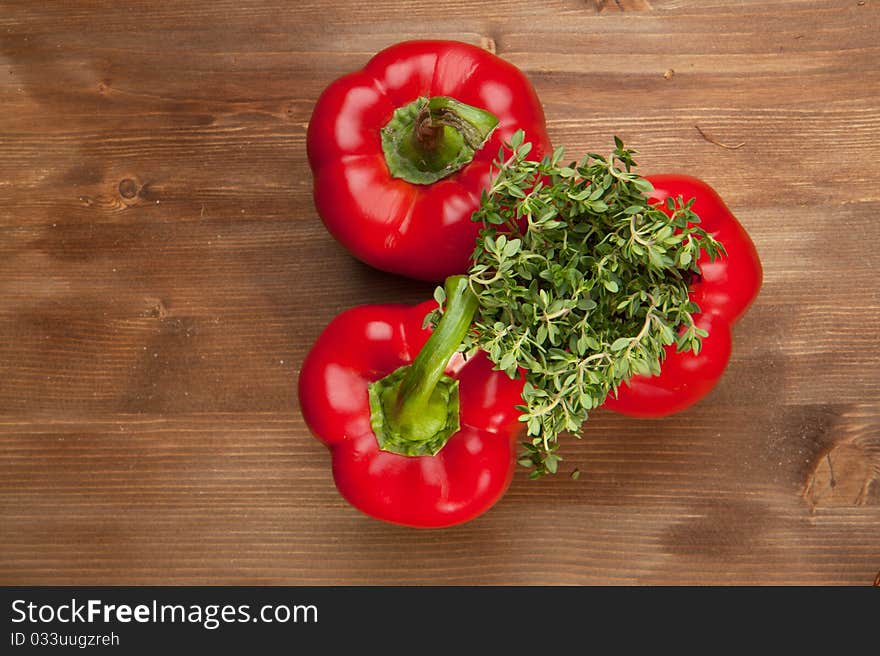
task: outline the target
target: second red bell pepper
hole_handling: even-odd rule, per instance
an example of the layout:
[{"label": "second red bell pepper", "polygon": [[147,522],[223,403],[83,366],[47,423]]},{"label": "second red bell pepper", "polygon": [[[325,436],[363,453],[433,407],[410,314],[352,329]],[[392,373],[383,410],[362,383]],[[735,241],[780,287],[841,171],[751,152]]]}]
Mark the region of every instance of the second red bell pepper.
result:
[{"label": "second red bell pepper", "polygon": [[542,107],[528,78],[514,65],[489,52],[469,44],[450,41],[409,41],[392,46],[376,54],[363,69],[334,81],[318,99],[309,124],[307,138],[308,159],[313,172],[315,205],[329,232],[355,256],[378,269],[432,282],[466,271],[479,228],[470,217],[479,206],[482,192],[488,187],[493,158],[518,129],[525,130],[534,146],[530,158],[539,159],[551,150]]},{"label": "second red bell pepper", "polygon": [[690,284],[690,297],[700,308],[700,312],[694,315],[695,324],[709,333],[703,338],[699,353],[676,350],[674,346],[668,346],[660,374],[656,376],[633,376],[605,400],[604,407],[622,414],[639,417],[661,417],[685,410],[706,396],[720,380],[731,354],[731,327],[745,312],[757,296],[762,283],[762,266],[754,244],[746,231],[716,192],[706,183],[693,177],[681,175],[657,175],[646,177],[655,186],[648,198],[662,206],[668,198],[693,199],[692,209],[701,218],[700,226],[725,246],[726,256],[713,260],[704,253],[698,259],[701,275]]},{"label": "second red bell pepper", "polygon": [[[331,449],[333,474],[337,488],[351,504],[370,516],[394,523],[423,528],[451,526],[477,517],[499,500],[510,483],[515,465],[516,437],[521,427],[517,419],[523,381],[509,379],[481,354],[467,360],[456,352],[464,331],[469,328],[474,306],[467,300],[463,303],[456,301],[433,333],[423,327],[425,315],[437,305],[430,301],[413,307],[401,305],[371,305],[356,307],[337,316],[321,334],[304,361],[299,378],[299,395],[303,416],[313,433]],[[462,299],[468,285],[464,277],[454,277],[446,284],[448,297]]]}]

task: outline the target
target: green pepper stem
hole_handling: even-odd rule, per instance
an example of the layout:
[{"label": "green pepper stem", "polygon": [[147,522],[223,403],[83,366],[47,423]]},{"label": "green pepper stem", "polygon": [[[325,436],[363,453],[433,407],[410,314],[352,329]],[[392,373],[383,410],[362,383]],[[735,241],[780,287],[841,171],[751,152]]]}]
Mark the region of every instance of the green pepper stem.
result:
[{"label": "green pepper stem", "polygon": [[370,385],[371,424],[382,449],[406,455],[435,454],[460,427],[459,416],[458,382],[444,373],[449,361],[457,351],[469,329],[478,305],[477,297],[470,289],[467,276],[452,276],[445,281],[446,308],[437,326],[411,365],[403,367]]},{"label": "green pepper stem", "polygon": [[395,177],[417,184],[430,184],[450,175],[471,162],[476,152],[483,147],[499,122],[496,116],[485,110],[471,106],[447,96],[438,96],[429,98],[421,97],[397,109],[382,130],[382,147],[390,173]]},{"label": "green pepper stem", "polygon": [[410,367],[400,386],[398,402],[393,413],[393,419],[402,421],[406,418],[417,418],[424,410],[425,406],[429,401],[451,358],[458,350],[470,326],[477,307],[477,296],[470,290],[467,276],[452,276],[445,281],[445,290],[447,299],[446,308],[438,324]]},{"label": "green pepper stem", "polygon": [[475,151],[481,148],[498,123],[498,118],[486,111],[460,102],[450,97],[437,96],[431,98],[421,106],[417,115],[413,135],[416,145],[424,151],[437,150],[440,146],[438,140],[442,137],[444,125],[452,128],[460,134],[466,145]]}]

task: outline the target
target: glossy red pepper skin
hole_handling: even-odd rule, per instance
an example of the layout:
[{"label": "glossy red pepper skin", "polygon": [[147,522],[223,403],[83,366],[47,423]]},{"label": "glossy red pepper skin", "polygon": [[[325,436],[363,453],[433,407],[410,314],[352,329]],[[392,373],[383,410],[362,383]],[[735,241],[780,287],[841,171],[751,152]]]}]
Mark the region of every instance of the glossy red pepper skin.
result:
[{"label": "glossy red pepper skin", "polygon": [[[315,205],[329,232],[355,256],[378,269],[432,282],[467,270],[479,228],[470,218],[480,203],[481,192],[489,186],[491,164],[503,143],[509,141],[516,130],[523,129],[534,147],[529,157],[538,160],[551,150],[542,107],[530,82],[516,66],[478,47],[451,41],[409,41],[392,46],[376,54],[362,69],[334,81],[318,99],[308,127],[307,152],[313,175]],[[431,184],[414,184],[391,176],[384,158],[380,133],[396,109],[422,97],[447,96],[493,113],[499,120],[498,126],[471,162],[450,176]]]},{"label": "glossy red pepper skin", "polygon": [[688,352],[678,353],[674,346],[667,347],[659,376],[635,376],[619,388],[617,396],[610,395],[603,407],[629,416],[644,417],[662,417],[685,410],[706,396],[721,378],[731,353],[731,327],[746,311],[757,296],[762,283],[762,265],[751,238],[720,197],[707,183],[693,177],[678,175],[647,176],[655,188],[649,198],[663,204],[668,197],[696,200],[691,208],[701,219],[701,226],[723,244],[727,255],[713,261],[703,253],[698,261],[703,275],[691,285],[691,299],[701,307],[701,313],[694,315],[695,323],[709,332],[698,355]]},{"label": "glossy red pepper skin", "polygon": [[320,335],[304,361],[299,378],[299,396],[302,414],[312,433],[331,450],[334,480],[339,491],[352,505],[372,517],[407,526],[427,528],[447,527],[473,519],[493,506],[507,490],[515,468],[516,439],[522,425],[518,420],[523,381],[510,379],[502,372],[495,371],[482,353],[466,361],[456,353],[445,372],[460,381],[460,428],[435,456],[407,456],[380,450],[371,426],[368,384],[413,361],[431,332],[421,327],[426,314],[437,306],[432,300],[416,306],[394,305],[366,305],[347,310],[335,318]]}]

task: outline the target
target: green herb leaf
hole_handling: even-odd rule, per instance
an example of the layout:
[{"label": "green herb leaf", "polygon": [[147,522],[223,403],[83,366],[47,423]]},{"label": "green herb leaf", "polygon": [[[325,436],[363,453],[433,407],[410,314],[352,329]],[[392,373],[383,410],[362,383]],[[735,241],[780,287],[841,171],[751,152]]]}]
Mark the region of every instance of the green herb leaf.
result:
[{"label": "green herb leaf", "polygon": [[621,337],[614,341],[611,346],[611,351],[616,352],[622,350],[628,346],[633,342],[632,338],[625,337]]}]

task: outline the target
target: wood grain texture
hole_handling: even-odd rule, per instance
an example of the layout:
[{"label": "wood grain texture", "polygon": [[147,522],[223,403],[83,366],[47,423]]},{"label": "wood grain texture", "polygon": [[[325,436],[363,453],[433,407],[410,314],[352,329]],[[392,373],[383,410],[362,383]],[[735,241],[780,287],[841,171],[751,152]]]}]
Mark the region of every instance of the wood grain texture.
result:
[{"label": "wood grain texture", "polygon": [[[880,2],[840,1],[511,1],[434,3],[225,0],[175,3],[0,0],[0,393],[0,584],[656,584],[713,583],[872,584],[880,566],[880,308],[876,248],[880,235]],[[379,273],[352,260],[326,233],[315,213],[304,141],[312,105],[324,86],[394,41],[423,37],[456,38],[492,49],[527,72],[545,105],[552,140],[573,154],[610,147],[615,134],[640,150],[643,172],[682,171],[712,183],[753,236],[766,268],[763,293],[735,331],[734,355],[719,388],[691,411],[664,420],[640,421],[595,411],[582,440],[564,443],[565,470],[583,474],[529,482],[522,470],[499,505],[470,524],[444,531],[410,531],[366,519],[346,504],[333,488],[328,455],[301,421],[296,398],[297,369],[311,343],[334,314],[357,303],[424,300],[431,287]],[[745,145],[733,151],[704,140],[697,126],[722,143]]]}]

